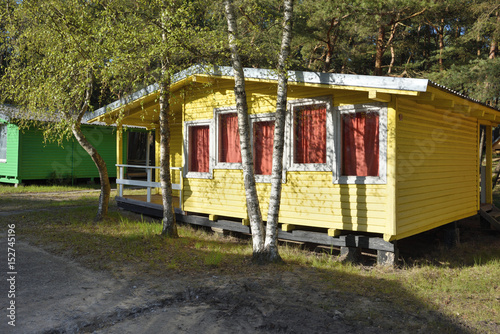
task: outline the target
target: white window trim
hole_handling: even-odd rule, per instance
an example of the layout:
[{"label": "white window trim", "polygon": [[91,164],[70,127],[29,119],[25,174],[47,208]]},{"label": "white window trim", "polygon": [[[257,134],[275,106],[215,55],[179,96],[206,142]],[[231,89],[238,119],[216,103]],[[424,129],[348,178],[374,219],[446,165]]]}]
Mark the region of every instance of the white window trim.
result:
[{"label": "white window trim", "polygon": [[[4,141],[6,156],[7,154],[7,139],[8,129],[8,125],[9,124],[0,122],[0,127],[4,127],[5,131],[5,143]],[[0,159],[0,163],[6,163],[7,161],[6,157],[5,159]]]},{"label": "white window trim", "polygon": [[[255,122],[262,122],[275,121],[275,113],[268,113],[264,114],[254,114],[250,115],[250,124],[251,142],[253,155],[255,158],[254,144],[254,140],[253,136],[254,132],[253,127]],[[272,183],[272,175],[263,175],[255,174],[255,181],[258,183]],[[286,183],[286,160],[284,154],[283,162],[282,179],[282,183]],[[286,138],[285,140],[285,148],[286,146]]]},{"label": "white window trim", "polygon": [[[213,128],[214,128],[212,120],[197,120],[195,121],[188,121],[184,122],[184,158],[185,160],[183,164],[184,166],[184,177],[187,178],[213,179],[214,153],[214,134]],[[189,171],[189,128],[193,126],[206,126],[209,125],[209,172],[195,172]]]},{"label": "white window trim", "polygon": [[234,106],[230,107],[216,108],[214,110],[214,123],[215,121],[214,130],[214,141],[216,144],[214,150],[214,169],[242,169],[242,163],[235,163],[219,162],[219,149],[220,145],[219,126],[219,116],[222,114],[237,113],[236,107]]},{"label": "white window trim", "polygon": [[[338,152],[335,167],[333,170],[333,183],[340,184],[386,184],[387,180],[386,174],[387,174],[387,103],[362,103],[364,104],[348,105],[343,105],[335,108],[335,131],[337,134],[335,137],[335,151]],[[342,155],[341,115],[346,113],[363,112],[378,112],[379,116],[379,176],[345,176],[341,175]]]},{"label": "white window trim", "polygon": [[[334,129],[332,109],[332,96],[323,96],[321,97],[293,100],[288,102],[288,113],[286,121],[285,142],[285,154],[287,163],[286,165],[288,171],[331,171],[335,160],[334,141]],[[293,127],[295,114],[293,108],[311,104],[326,104],[326,163],[316,163],[302,164],[294,163],[294,154],[295,148],[294,131]]]}]

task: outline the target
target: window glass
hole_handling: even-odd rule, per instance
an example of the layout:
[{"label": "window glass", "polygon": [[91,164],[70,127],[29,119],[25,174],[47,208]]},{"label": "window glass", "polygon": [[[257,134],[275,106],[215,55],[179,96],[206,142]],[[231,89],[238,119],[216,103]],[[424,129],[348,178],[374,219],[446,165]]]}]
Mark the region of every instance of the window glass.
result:
[{"label": "window glass", "polygon": [[219,131],[218,162],[231,163],[241,163],[240,139],[238,129],[238,119],[236,113],[223,113],[218,115],[219,119]]},{"label": "window glass", "polygon": [[253,132],[254,154],[254,162],[255,174],[260,175],[272,175],[272,158],[273,152],[274,130],[274,121],[259,121],[253,123]]},{"label": "window glass", "polygon": [[326,104],[314,104],[310,105],[299,106],[294,108],[294,163],[301,164],[322,163],[326,163],[327,150],[326,149],[326,115],[327,109]]},{"label": "window glass", "polygon": [[341,117],[342,141],[342,165],[341,169],[342,175],[349,176],[379,176],[379,114],[376,112],[355,112],[353,113],[344,113]]},{"label": "window glass", "polygon": [[189,126],[189,159],[188,170],[191,172],[210,172],[209,160],[210,162],[210,141],[209,128],[208,124],[203,126]]},{"label": "window glass", "polygon": [[5,124],[0,124],[0,161],[4,161],[6,160],[7,146],[7,125]]}]

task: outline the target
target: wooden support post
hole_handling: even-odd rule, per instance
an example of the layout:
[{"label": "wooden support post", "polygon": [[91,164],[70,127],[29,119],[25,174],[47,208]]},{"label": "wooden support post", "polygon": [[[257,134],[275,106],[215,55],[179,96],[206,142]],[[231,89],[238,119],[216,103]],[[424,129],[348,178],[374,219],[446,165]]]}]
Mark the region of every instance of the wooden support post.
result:
[{"label": "wooden support post", "polygon": [[[155,166],[160,166],[160,131],[159,126],[155,128]],[[155,182],[160,182],[160,169],[155,169]],[[156,194],[160,194],[160,188],[156,188]]]},{"label": "wooden support post", "polygon": [[341,234],[341,230],[337,229],[328,229],[328,236],[335,237],[339,236]]},{"label": "wooden support post", "polygon": [[249,218],[245,218],[243,219],[242,220],[242,225],[245,226],[250,226],[250,222]]},{"label": "wooden support post", "polygon": [[289,232],[294,230],[295,229],[295,225],[289,224],[282,224],[281,229],[283,230],[281,231]]},{"label": "wooden support post", "polygon": [[488,124],[485,128],[485,132],[486,154],[486,160],[485,183],[485,192],[486,196],[485,200],[487,204],[493,204],[492,187],[492,131],[492,126]]},{"label": "wooden support post", "polygon": [[349,262],[354,263],[359,262],[359,261],[361,257],[361,251],[359,247],[350,247],[344,246],[340,248],[340,256],[339,261],[344,262]]},{"label": "wooden support post", "polygon": [[210,216],[209,214],[209,220],[212,221],[217,221],[219,217],[217,216],[219,215],[215,215],[211,214]]},{"label": "wooden support post", "polygon": [[399,256],[399,250],[397,247],[396,242],[394,242],[394,251],[377,250],[377,265],[386,266],[393,266],[397,263]]},{"label": "wooden support post", "polygon": [[454,222],[449,224],[444,227],[444,241],[445,245],[449,248],[452,248],[459,244],[460,244],[460,235],[458,226],[456,222]]},{"label": "wooden support post", "polygon": [[[123,164],[123,128],[121,124],[117,124],[116,141],[116,164]],[[117,166],[117,177],[119,177],[119,169]]]}]

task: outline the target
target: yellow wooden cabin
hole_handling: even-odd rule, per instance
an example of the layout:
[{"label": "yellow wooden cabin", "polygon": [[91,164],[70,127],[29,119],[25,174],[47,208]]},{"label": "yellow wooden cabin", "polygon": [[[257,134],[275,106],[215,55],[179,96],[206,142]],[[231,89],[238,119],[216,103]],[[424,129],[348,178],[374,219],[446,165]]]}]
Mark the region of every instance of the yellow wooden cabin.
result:
[{"label": "yellow wooden cabin", "polygon": [[[481,181],[479,155],[480,127],[486,130],[486,142],[491,143],[492,128],[500,123],[500,112],[428,80],[417,79],[290,71],[289,76],[287,130],[285,148],[282,200],[280,214],[280,238],[306,241],[305,234],[333,245],[346,245],[347,240],[353,240],[355,246],[392,251],[391,242],[477,214],[481,204],[480,193]],[[238,161],[238,148],[231,124],[235,111],[234,80],[231,67],[194,66],[174,76],[171,87],[171,162],[174,178],[174,193],[179,197],[178,218],[191,222],[203,222],[209,227],[223,221],[225,228],[245,231],[247,215],[241,165]],[[256,163],[257,185],[262,212],[265,220],[270,189],[269,170],[269,134],[272,130],[276,102],[277,76],[273,70],[245,69],[246,88]],[[127,125],[140,126],[153,130],[158,128],[158,86],[153,85],[86,116],[87,122],[117,123],[119,129]],[[154,190],[147,198],[134,198],[122,192],[117,199],[124,208],[144,207],[162,209],[155,203],[157,168],[147,165],[148,181],[124,180],[121,131],[117,131],[117,163],[122,172],[117,183],[124,185],[147,185]],[[491,173],[485,173],[485,203],[492,203]],[[487,170],[491,170],[491,145],[487,145]]]}]

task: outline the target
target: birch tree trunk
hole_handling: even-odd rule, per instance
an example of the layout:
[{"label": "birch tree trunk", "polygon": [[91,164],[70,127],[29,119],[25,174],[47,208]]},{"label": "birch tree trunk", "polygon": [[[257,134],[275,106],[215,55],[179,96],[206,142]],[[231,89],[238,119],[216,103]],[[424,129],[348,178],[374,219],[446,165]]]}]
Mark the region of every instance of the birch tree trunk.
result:
[{"label": "birch tree trunk", "polygon": [[[104,160],[97,151],[90,143],[86,138],[81,130],[80,122],[76,122],[72,127],[72,131],[74,136],[83,149],[88,153],[98,169],[100,181],[100,185],[101,189],[99,199],[98,210],[94,221],[99,221],[108,215],[108,210],[110,195],[111,188],[109,180],[107,168],[106,164]],[[81,116],[80,121],[81,123]]]},{"label": "birch tree trunk", "polygon": [[258,261],[264,248],[264,228],[257,193],[254,173],[253,156],[250,139],[250,130],[243,69],[238,51],[237,42],[237,28],[233,5],[231,0],[224,0],[225,11],[228,25],[228,36],[235,81],[235,88],[234,88],[237,112],[243,173],[246,199],[248,216],[250,220],[250,226],[252,234],[253,250],[253,258]]},{"label": "birch tree trunk", "polygon": [[[95,217],[95,222],[100,221],[107,216],[111,189],[106,163],[99,153],[85,137],[81,129],[81,121],[88,107],[91,93],[89,88],[86,93],[86,99],[83,106],[77,116],[76,120],[71,128],[74,136],[77,141],[86,152],[88,153],[98,169],[100,180],[100,187],[101,187],[98,206],[98,210]],[[66,113],[65,118],[71,118]]]},{"label": "birch tree trunk", "polygon": [[[170,130],[168,117],[169,109],[170,87],[170,75],[168,61],[168,57],[164,55],[161,61],[161,68],[160,91],[159,106],[160,156],[160,181],[162,194],[163,214],[163,219],[162,236],[177,238],[178,235],[172,199],[172,183],[170,167]],[[166,44],[166,34],[163,30],[162,37],[162,42]],[[162,16],[162,22],[165,23],[165,18]]]},{"label": "birch tree trunk", "polygon": [[288,81],[286,67],[286,61],[289,57],[292,34],[293,0],[284,0],[284,13],[282,43],[278,63],[278,75],[277,102],[275,118],[275,124],[273,150],[272,173],[271,189],[267,220],[265,244],[264,261],[271,262],[281,262],[282,260],[279,254],[277,242],[278,240],[278,222],[281,199],[284,145],[286,112],[287,108],[287,85]]}]

